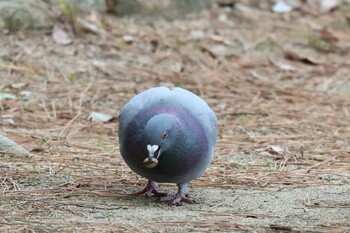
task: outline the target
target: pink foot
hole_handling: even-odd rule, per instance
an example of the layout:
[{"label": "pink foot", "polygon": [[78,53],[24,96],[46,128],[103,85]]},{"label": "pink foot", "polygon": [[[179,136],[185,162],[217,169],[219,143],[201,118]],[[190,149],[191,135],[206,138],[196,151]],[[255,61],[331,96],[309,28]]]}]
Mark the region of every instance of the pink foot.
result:
[{"label": "pink foot", "polygon": [[159,187],[158,183],[157,183],[153,181],[149,180],[148,183],[145,188],[132,194],[133,195],[137,196],[145,194],[148,197],[152,196],[153,193],[155,195],[153,196],[161,197],[165,196],[168,194],[158,192],[158,187]]},{"label": "pink foot", "polygon": [[160,198],[160,201],[167,202],[173,205],[182,205],[183,202],[190,204],[192,204],[196,202],[192,199],[188,197],[186,197],[186,194],[187,184],[178,184],[178,188],[179,188],[177,193],[174,197],[174,195],[167,195]]}]

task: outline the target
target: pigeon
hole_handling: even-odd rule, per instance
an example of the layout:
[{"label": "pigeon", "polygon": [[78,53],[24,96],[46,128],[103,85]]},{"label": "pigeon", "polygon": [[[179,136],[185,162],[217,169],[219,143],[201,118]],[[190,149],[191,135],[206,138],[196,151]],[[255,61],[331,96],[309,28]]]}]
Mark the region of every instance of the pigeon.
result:
[{"label": "pigeon", "polygon": [[[132,171],[148,180],[147,186],[133,195],[157,196],[161,201],[165,201],[171,204],[180,205],[184,202],[189,203],[195,202],[186,195],[187,189],[187,184],[191,181],[199,177],[205,172],[212,160],[214,155],[214,150],[217,139],[217,118],[213,110],[198,96],[191,92],[179,87],[173,88],[161,87],[151,88],[131,98],[120,111],[119,120],[119,140],[121,156]],[[176,195],[169,195],[158,191],[159,186],[158,183],[176,183],[178,188]]]}]

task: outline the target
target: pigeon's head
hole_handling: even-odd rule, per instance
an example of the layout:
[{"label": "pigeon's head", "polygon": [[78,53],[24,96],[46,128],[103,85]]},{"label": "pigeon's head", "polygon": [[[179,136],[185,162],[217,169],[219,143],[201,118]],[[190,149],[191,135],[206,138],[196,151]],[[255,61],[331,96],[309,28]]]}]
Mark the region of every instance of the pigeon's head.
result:
[{"label": "pigeon's head", "polygon": [[151,118],[146,125],[144,131],[147,143],[148,157],[143,162],[147,168],[154,168],[158,164],[158,160],[162,153],[172,148],[172,147],[176,142],[176,138],[178,134],[178,130],[176,118],[172,115],[168,114],[160,114]]}]

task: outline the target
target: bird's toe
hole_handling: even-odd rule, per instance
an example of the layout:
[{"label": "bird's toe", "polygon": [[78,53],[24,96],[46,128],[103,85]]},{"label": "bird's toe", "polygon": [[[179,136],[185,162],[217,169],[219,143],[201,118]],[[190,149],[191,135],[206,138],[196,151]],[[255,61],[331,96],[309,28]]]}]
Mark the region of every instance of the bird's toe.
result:
[{"label": "bird's toe", "polygon": [[182,203],[192,204],[196,202],[191,198],[187,197],[184,195],[167,195],[165,196],[160,198],[159,200],[162,202],[167,202],[172,205],[178,205],[176,206],[182,205]]}]

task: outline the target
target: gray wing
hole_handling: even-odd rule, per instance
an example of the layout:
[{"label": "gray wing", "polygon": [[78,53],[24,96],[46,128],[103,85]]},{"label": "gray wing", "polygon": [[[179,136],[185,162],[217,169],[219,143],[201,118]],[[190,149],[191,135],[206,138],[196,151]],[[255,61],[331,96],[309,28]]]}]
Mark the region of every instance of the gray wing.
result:
[{"label": "gray wing", "polygon": [[134,118],[142,109],[146,108],[161,99],[167,102],[171,102],[175,101],[186,108],[189,112],[199,120],[203,126],[208,139],[213,146],[215,145],[217,138],[217,118],[214,112],[210,108],[205,101],[196,95],[184,89],[180,88],[172,88],[170,89],[166,87],[154,87],[143,92],[130,99],[128,103],[121,109],[119,119],[119,127],[120,133],[125,131],[125,130],[129,124]]},{"label": "gray wing", "polygon": [[217,118],[215,114],[212,109],[208,106],[206,102],[198,96],[184,89],[180,88],[173,88],[172,90],[174,98],[176,98],[179,103],[180,101],[184,107],[193,115],[199,120],[204,128],[206,134],[213,147],[216,144],[217,136]]}]

